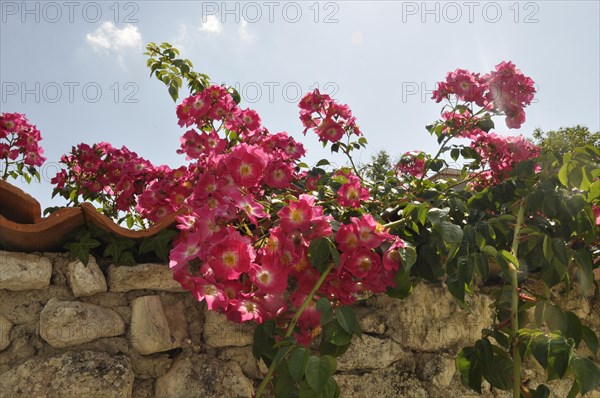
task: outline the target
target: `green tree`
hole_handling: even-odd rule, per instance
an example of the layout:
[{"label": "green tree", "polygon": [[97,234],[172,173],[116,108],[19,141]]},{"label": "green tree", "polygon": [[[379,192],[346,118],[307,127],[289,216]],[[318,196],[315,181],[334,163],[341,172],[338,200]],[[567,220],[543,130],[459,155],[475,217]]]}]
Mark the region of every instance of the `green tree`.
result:
[{"label": "green tree", "polygon": [[573,151],[577,147],[582,147],[587,145],[591,145],[597,148],[600,147],[600,132],[591,132],[588,127],[577,125],[573,127],[562,127],[557,130],[551,130],[544,132],[539,128],[535,129],[533,133],[534,143],[540,147],[542,156],[553,158],[562,158],[565,153]]},{"label": "green tree", "polygon": [[393,170],[392,160],[389,154],[384,150],[380,150],[376,155],[372,155],[370,163],[365,166],[365,173],[366,177],[374,181],[385,180],[387,173]]}]

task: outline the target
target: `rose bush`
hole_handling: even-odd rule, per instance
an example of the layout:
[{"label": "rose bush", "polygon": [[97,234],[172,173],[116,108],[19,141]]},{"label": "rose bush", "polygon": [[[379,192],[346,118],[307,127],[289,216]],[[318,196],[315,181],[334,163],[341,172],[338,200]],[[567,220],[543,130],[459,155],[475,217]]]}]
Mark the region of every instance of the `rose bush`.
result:
[{"label": "rose bush", "polygon": [[30,124],[25,115],[17,113],[2,113],[0,116],[0,161],[4,164],[0,172],[4,181],[9,177],[17,178],[21,174],[29,183],[34,176],[39,182],[40,178],[39,172],[36,170],[36,166],[41,166],[46,159],[42,156],[43,150],[39,145],[39,141],[42,140],[40,132],[35,125]]},{"label": "rose bush", "polygon": [[[426,129],[437,138],[441,149],[433,156],[418,151],[406,152],[393,168],[355,164],[351,153],[367,145],[351,109],[317,90],[305,95],[299,104],[303,133],[314,132],[323,145],[348,157],[348,167],[333,168],[326,159],[311,167],[300,161],[306,149],[286,132],[270,133],[254,110],[241,108],[239,95],[232,89],[210,84],[208,76],[193,71],[191,61],[177,58],[179,52],[168,44],[148,45],[150,72],[166,84],[175,101],[185,80],[191,92],[176,108],[179,125],[186,128],[179,151],[190,163],[177,169],[153,165],[126,148],[116,149],[105,143],[77,146],[61,160],[65,167],[55,178],[56,192],[74,203],[95,199],[105,213],[131,226],[157,222],[167,213],[178,212],[178,233],[171,244],[169,263],[175,279],[210,309],[225,314],[231,321],[256,323],[253,354],[270,368],[255,394],[259,397],[269,388],[278,397],[336,397],[340,392],[333,378],[337,356],[342,355],[361,331],[351,306],[361,295],[385,292],[392,297],[405,298],[420,279],[444,283],[460,303],[466,307],[465,295],[476,294],[479,285],[495,280],[496,313],[493,330],[482,330],[482,340],[458,353],[457,364],[464,385],[480,393],[484,378],[494,388],[512,390],[515,397],[548,397],[547,385],[533,386],[521,379],[522,360],[531,355],[547,370],[549,379],[571,376],[574,380],[571,396],[597,388],[600,374],[594,361],[575,352],[583,341],[594,357],[598,349],[597,335],[573,314],[551,303],[548,291],[529,291],[528,279],[536,278],[549,288],[561,282],[570,286],[574,279],[582,291],[593,289],[594,256],[598,256],[598,224],[595,214],[600,198],[600,150],[592,147],[580,148],[552,162],[537,160],[539,149],[521,136],[511,137],[492,132],[495,117],[504,117],[507,128],[518,128],[525,120],[524,108],[531,103],[535,91],[532,80],[506,61],[484,76],[461,69],[448,74],[432,96],[445,104],[441,117]],[[427,178],[447,167],[449,159],[465,163],[459,178]],[[132,245],[113,243],[113,260]],[[534,321],[524,316],[533,307]],[[90,233],[82,243],[89,246]]]}]

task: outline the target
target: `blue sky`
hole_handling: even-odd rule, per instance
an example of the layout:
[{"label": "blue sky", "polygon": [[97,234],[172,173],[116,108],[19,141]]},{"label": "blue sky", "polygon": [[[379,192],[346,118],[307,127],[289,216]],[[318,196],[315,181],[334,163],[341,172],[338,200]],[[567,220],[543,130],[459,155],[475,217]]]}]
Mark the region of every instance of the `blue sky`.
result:
[{"label": "blue sky", "polygon": [[436,143],[423,127],[437,118],[441,107],[429,99],[436,83],[457,67],[485,73],[504,60],[512,60],[522,72],[536,80],[538,92],[535,102],[526,109],[527,121],[519,131],[509,131],[499,119],[497,133],[530,135],[536,127],[546,130],[583,123],[595,131],[600,129],[600,1],[487,1],[459,2],[363,1],[285,2],[161,1],[31,2],[0,1],[0,54],[1,112],[22,112],[41,130],[47,162],[41,183],[17,184],[36,197],[43,207],[60,204],[60,200],[50,201],[52,187],[48,180],[56,173],[56,161],[75,144],[104,141],[126,146],[156,164],[181,165],[186,159],[175,153],[183,130],[176,125],[175,106],[162,83],[150,78],[143,53],[146,43],[167,41],[179,48],[194,64],[196,70],[208,74],[214,82],[237,86],[244,98],[241,106],[255,108],[271,132],[286,131],[306,144],[309,164],[331,155],[322,149],[314,135],[302,136],[297,104],[302,94],[316,87],[350,105],[370,145],[358,158],[365,163],[381,148],[395,155],[414,149],[436,151]]}]

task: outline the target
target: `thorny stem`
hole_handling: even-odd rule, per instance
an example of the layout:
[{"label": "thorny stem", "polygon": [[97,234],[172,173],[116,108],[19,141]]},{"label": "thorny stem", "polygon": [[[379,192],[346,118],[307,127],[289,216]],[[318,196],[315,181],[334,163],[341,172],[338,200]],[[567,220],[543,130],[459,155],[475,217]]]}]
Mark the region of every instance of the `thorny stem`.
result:
[{"label": "thorny stem", "polygon": [[[312,301],[314,296],[336,263],[331,262],[324,272],[322,274],[306,298],[301,306],[297,311],[292,319],[290,324],[286,332],[285,337],[289,337],[291,336],[300,317],[304,311],[310,304]],[[256,398],[260,398],[266,387],[269,383],[278,364],[274,359],[270,366],[267,374],[261,383],[256,393]]]}]

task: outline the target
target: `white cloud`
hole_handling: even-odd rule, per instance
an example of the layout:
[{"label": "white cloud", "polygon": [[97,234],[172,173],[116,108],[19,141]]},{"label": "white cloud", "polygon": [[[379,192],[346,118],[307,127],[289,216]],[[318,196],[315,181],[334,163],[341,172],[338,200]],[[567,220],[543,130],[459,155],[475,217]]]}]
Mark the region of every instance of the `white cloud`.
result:
[{"label": "white cloud", "polygon": [[185,53],[186,46],[186,42],[187,44],[189,40],[189,34],[187,25],[181,23],[178,27],[178,32],[177,37],[172,40],[171,41],[172,44],[183,53]]},{"label": "white cloud", "polygon": [[249,32],[248,27],[248,23],[247,21],[243,19],[239,27],[238,32],[240,39],[244,42],[249,43],[253,43],[255,39],[255,36]]},{"label": "white cloud", "polygon": [[103,23],[100,27],[93,32],[86,35],[86,40],[89,45],[96,50],[109,52],[112,51],[120,53],[131,48],[136,49],[141,47],[142,39],[137,27],[130,25],[126,25],[120,29],[115,26],[113,22],[108,21]]},{"label": "white cloud", "polygon": [[203,32],[217,34],[217,35],[221,33],[223,29],[223,25],[222,24],[219,20],[216,15],[208,15],[205,22],[203,22],[199,29],[199,30]]}]

